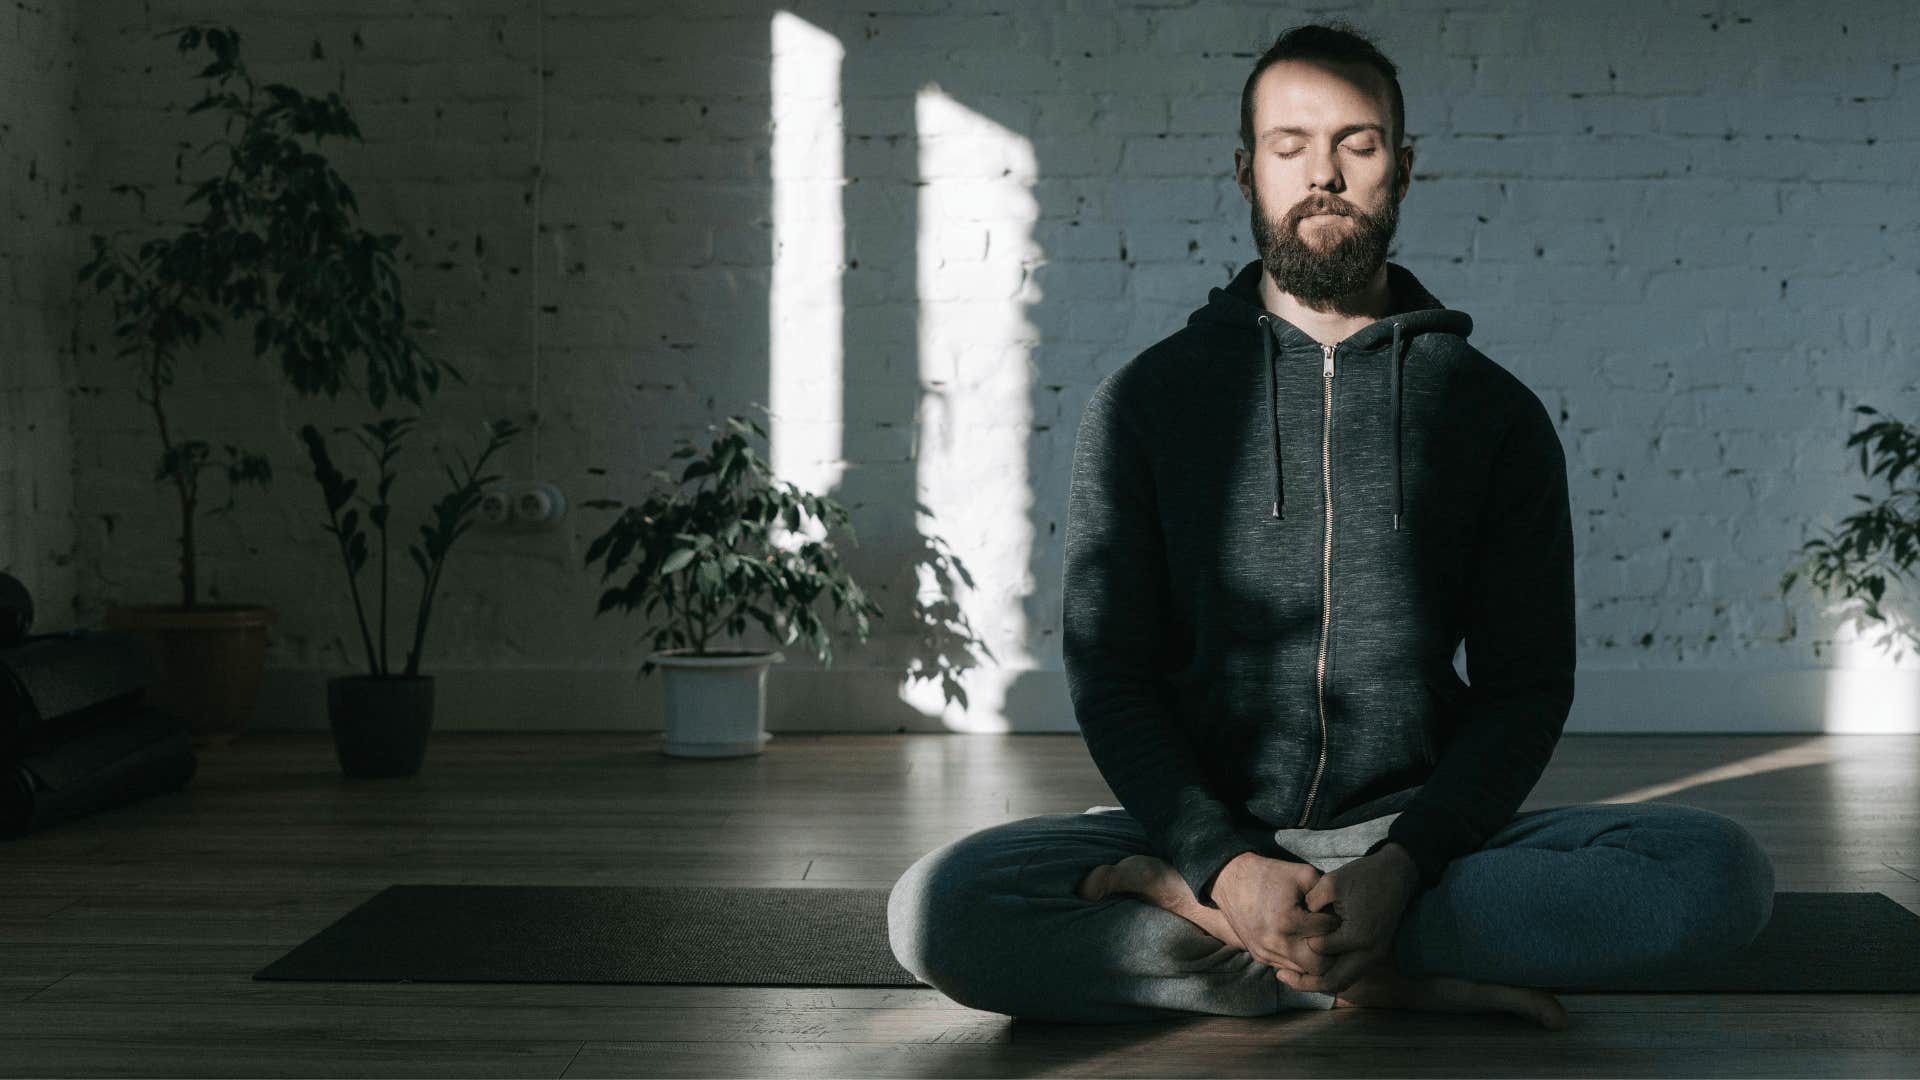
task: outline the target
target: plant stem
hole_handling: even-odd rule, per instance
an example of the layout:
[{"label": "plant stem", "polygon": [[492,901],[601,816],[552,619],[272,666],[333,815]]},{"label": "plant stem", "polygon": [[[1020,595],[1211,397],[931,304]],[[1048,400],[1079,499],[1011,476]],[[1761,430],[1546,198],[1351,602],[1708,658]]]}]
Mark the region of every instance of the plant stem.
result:
[{"label": "plant stem", "polygon": [[731,624],[731,622],[750,606],[750,598],[743,598],[727,614],[720,622],[720,626],[726,626]]},{"label": "plant stem", "polygon": [[344,567],[347,573],[349,588],[355,611],[357,624],[361,634],[370,670],[377,675],[379,672],[361,595],[357,586],[357,578],[353,570],[345,533],[340,524],[338,513],[330,508],[329,512],[334,528],[334,532],[341,548]]},{"label": "plant stem", "polygon": [[[388,638],[389,552],[388,529],[387,522],[391,509],[385,509],[382,514],[380,523],[381,545],[381,565],[379,633],[380,637],[379,651],[380,661],[376,674],[385,675],[390,673]],[[386,497],[388,471],[386,447],[383,443],[380,471],[381,484],[380,488],[382,507],[386,506],[388,501]]]},{"label": "plant stem", "polygon": [[[174,477],[182,519],[180,570],[183,608],[194,609],[196,598],[196,561],[194,555],[194,513],[197,500],[192,481],[195,475],[174,458],[168,423],[161,400],[163,381],[161,376],[164,348],[154,347],[149,354],[149,381],[151,388],[149,403],[157,421],[159,437],[163,447],[163,460],[174,460]],[[156,304],[145,317],[147,334],[143,335],[151,339],[150,330],[160,306]]]},{"label": "plant stem", "polygon": [[430,617],[433,595],[436,590],[445,560],[443,559],[435,564],[432,574],[423,582],[420,602],[416,618],[416,629],[413,646],[408,656],[405,674],[410,676],[417,675],[421,655],[423,651],[424,632]]},{"label": "plant stem", "polygon": [[[692,620],[696,630],[694,649],[696,653],[705,653],[707,640],[709,636],[708,621],[696,615]],[[690,614],[703,610],[697,602],[690,605]],[[696,588],[693,592],[696,602],[699,598],[699,594]],[[692,574],[690,569],[688,575],[691,580]]]},{"label": "plant stem", "polygon": [[430,535],[426,543],[427,554],[418,560],[424,571],[412,648],[407,659],[405,675],[417,676],[424,647],[424,637],[434,598],[453,545],[464,530],[466,521],[477,505],[479,478],[487,460],[510,439],[514,431],[510,424],[505,431],[495,428],[486,447],[468,468],[465,480],[460,482],[448,468],[448,476],[458,484],[447,498],[434,509],[441,516],[438,524],[442,532],[438,539]]},{"label": "plant stem", "polygon": [[357,623],[363,640],[363,646],[366,651],[370,670],[378,673],[372,641],[368,628],[362,599],[357,587],[357,580],[349,573],[349,585],[355,609]]}]

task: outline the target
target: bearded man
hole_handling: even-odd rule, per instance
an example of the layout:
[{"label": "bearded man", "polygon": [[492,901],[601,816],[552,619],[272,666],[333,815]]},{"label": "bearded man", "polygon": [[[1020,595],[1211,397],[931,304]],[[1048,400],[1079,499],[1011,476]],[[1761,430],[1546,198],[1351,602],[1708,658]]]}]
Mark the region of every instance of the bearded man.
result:
[{"label": "bearded man", "polygon": [[[964,1005],[1042,1020],[1104,1022],[1348,1006],[1518,1013],[1552,1029],[1567,1026],[1567,1011],[1548,991],[1723,957],[1757,937],[1773,909],[1773,864],[1749,832],[1725,815],[1674,803],[1587,804],[1518,811],[1546,767],[1574,700],[1575,648],[1572,529],[1563,449],[1548,410],[1527,385],[1466,342],[1473,324],[1386,256],[1414,173],[1396,68],[1350,26],[1294,27],[1261,56],[1244,86],[1234,169],[1259,255],[1173,332],[1095,386],[1077,432],[1066,533],[1063,653],[1073,707],[1091,757],[1121,805],[1020,819],[973,832],[921,857],[889,896],[890,943],[906,969]],[[1466,681],[1452,664],[1464,641]]]}]

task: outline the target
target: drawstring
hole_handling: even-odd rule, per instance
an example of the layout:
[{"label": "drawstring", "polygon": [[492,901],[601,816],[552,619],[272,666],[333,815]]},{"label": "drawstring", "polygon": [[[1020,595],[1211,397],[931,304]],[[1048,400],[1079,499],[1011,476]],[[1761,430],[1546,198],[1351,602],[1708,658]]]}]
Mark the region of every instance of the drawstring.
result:
[{"label": "drawstring", "polygon": [[1277,411],[1277,382],[1273,344],[1273,335],[1268,316],[1263,314],[1258,320],[1262,327],[1261,333],[1267,380],[1266,392],[1270,426],[1270,440],[1273,498],[1271,515],[1272,519],[1281,519],[1283,496],[1281,462],[1279,445]]},{"label": "drawstring", "polygon": [[1393,479],[1392,498],[1393,528],[1399,531],[1402,513],[1401,454],[1401,376],[1402,330],[1400,322],[1396,320],[1393,324],[1392,347],[1390,353],[1391,371],[1390,375],[1391,392],[1393,461]]},{"label": "drawstring", "polygon": [[[1401,368],[1403,360],[1403,339],[1401,322],[1392,322],[1392,344],[1389,357],[1390,369],[1393,463],[1392,506],[1393,529],[1399,531],[1403,514],[1402,483],[1402,413]],[[1260,325],[1266,373],[1266,392],[1270,426],[1271,469],[1273,496],[1271,518],[1281,519],[1283,499],[1282,473],[1277,414],[1277,379],[1272,326],[1269,315],[1262,314],[1257,320]]]}]

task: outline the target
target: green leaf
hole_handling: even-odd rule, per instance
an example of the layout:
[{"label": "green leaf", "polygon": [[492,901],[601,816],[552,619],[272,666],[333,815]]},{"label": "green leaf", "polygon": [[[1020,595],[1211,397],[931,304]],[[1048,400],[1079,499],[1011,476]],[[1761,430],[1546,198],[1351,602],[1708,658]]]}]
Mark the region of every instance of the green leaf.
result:
[{"label": "green leaf", "polygon": [[609,531],[597,537],[591,542],[584,560],[584,565],[590,566],[604,553],[615,536],[614,532]]},{"label": "green leaf", "polygon": [[606,573],[610,574],[624,563],[641,538],[639,533],[632,531],[622,531],[616,537],[607,553]]}]

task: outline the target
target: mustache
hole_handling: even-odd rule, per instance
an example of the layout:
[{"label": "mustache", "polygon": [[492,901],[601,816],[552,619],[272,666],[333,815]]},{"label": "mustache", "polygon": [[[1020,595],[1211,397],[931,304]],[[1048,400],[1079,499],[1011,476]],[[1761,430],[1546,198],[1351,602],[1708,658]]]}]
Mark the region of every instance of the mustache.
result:
[{"label": "mustache", "polygon": [[1356,210],[1346,204],[1331,202],[1303,202],[1295,205],[1289,216],[1291,220],[1296,221],[1318,214],[1330,214],[1342,216],[1356,216]]}]

